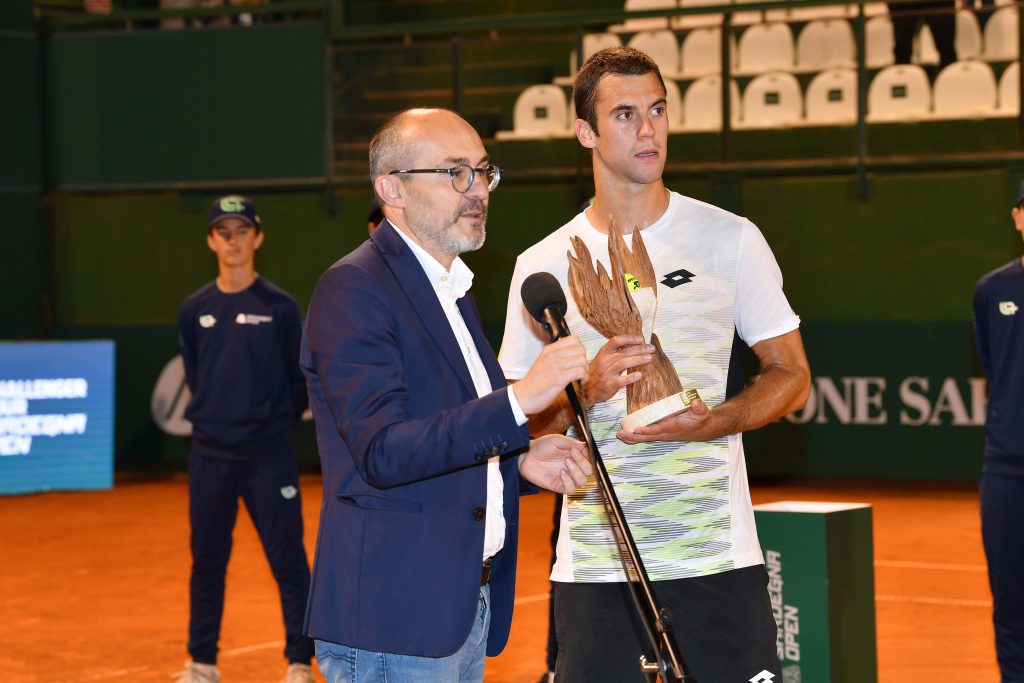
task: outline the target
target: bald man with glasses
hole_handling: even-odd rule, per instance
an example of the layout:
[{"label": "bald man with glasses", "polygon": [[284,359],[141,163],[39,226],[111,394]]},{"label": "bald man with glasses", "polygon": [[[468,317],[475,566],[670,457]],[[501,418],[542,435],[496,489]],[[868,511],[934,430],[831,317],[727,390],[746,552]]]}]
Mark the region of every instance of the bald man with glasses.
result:
[{"label": "bald man with glasses", "polygon": [[319,280],[311,301],[299,359],[309,387],[324,476],[323,504],[305,630],[315,640],[318,664],[330,683],[358,683],[382,680],[439,683],[483,680],[484,657],[499,654],[508,638],[514,593],[519,495],[536,485],[560,492],[574,492],[593,471],[581,444],[560,434],[530,442],[526,418],[547,408],[568,383],[586,376],[587,359],[581,343],[572,336],[549,346],[519,383],[508,388],[469,291],[473,275],[458,255],[483,246],[490,194],[500,183],[500,169],[492,164],[475,129],[455,114],[444,110],[408,110],[387,121],[370,143],[371,176],[385,219],[364,244],[330,268]]}]

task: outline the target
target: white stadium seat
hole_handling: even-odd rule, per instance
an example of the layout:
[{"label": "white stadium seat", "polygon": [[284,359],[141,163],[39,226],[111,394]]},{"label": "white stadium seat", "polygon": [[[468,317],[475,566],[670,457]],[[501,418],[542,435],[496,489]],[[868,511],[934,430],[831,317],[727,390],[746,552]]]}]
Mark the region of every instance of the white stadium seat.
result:
[{"label": "white stadium seat", "polygon": [[1014,62],[1006,68],[1000,78],[999,83],[998,110],[1000,114],[1018,116],[1020,109],[1020,85],[1019,81],[1020,77],[1020,62]]},{"label": "white stadium seat", "polygon": [[853,31],[849,22],[844,19],[813,20],[801,30],[796,43],[796,70],[815,72],[830,68],[843,67],[853,67],[856,63],[856,49]]},{"label": "white stadium seat", "polygon": [[570,54],[569,63],[570,77],[556,77],[553,83],[567,85],[572,84],[580,65],[596,52],[604,49],[623,46],[619,36],[611,33],[589,33],[582,36],[583,53],[583,61],[578,61],[577,52],[574,48]]},{"label": "white stadium seat", "polygon": [[516,100],[513,113],[513,132],[500,131],[495,135],[499,139],[529,139],[555,137],[562,137],[569,134],[567,127],[568,105],[562,88],[555,85],[546,84],[531,86],[525,89]]},{"label": "white stadium seat", "polygon": [[857,75],[853,69],[831,69],[822,72],[815,76],[808,86],[805,101],[805,120],[808,124],[831,125],[854,124],[857,119]]},{"label": "white stadium seat", "polygon": [[[683,40],[680,52],[680,76],[684,78],[693,78],[706,75],[717,74],[721,73],[721,28],[697,28],[688,32]],[[730,35],[730,47],[731,63],[735,71],[737,51],[735,39]]]},{"label": "white stadium seat", "polygon": [[873,17],[865,22],[865,36],[866,50],[865,61],[868,69],[879,69],[894,64],[894,30],[891,20],[888,15]]},{"label": "white stadium seat", "polygon": [[[652,17],[639,19],[628,19],[622,24],[607,27],[609,31],[620,33],[629,33],[650,30],[668,29],[670,25],[668,17]],[[624,6],[625,11],[665,9],[675,9],[677,5],[677,0],[626,0]]]},{"label": "white stadium seat", "polygon": [[924,23],[914,37],[913,42],[911,61],[915,64],[932,65],[938,65],[942,59],[935,45],[934,38],[929,26]]},{"label": "white stadium seat", "polygon": [[751,25],[739,38],[736,74],[757,74],[772,71],[791,71],[794,65],[794,54],[795,50],[791,31],[785,23]]},{"label": "white stadium seat", "polygon": [[675,81],[668,78],[664,78],[666,93],[666,100],[669,125],[669,131],[674,132],[679,131],[683,129],[683,109],[682,100],[679,88]]},{"label": "white stadium seat", "polygon": [[958,10],[956,16],[955,50],[959,61],[981,58],[982,50],[982,36],[978,21],[974,12],[966,10]]},{"label": "white stadium seat", "polygon": [[742,124],[744,128],[769,128],[789,126],[798,123],[803,117],[803,98],[797,78],[789,73],[776,72],[759,75],[748,84],[743,94]]},{"label": "white stadium seat", "polygon": [[629,42],[629,46],[648,54],[658,65],[663,77],[668,78],[677,77],[679,70],[680,49],[674,33],[667,30],[645,31],[636,34]]},{"label": "white stadium seat", "polygon": [[1012,61],[1018,58],[1019,51],[1018,20],[1018,12],[1016,7],[1004,7],[995,11],[987,21],[984,31],[984,58],[988,61]]},{"label": "white stadium seat", "polygon": [[913,121],[929,117],[931,108],[931,91],[927,75],[921,67],[914,65],[894,65],[885,68],[877,74],[870,85],[868,93],[867,112],[868,122],[878,122]]},{"label": "white stadium seat", "polygon": [[993,116],[996,112],[998,88],[993,71],[987,63],[975,60],[968,60],[953,63],[944,68],[937,77],[933,89],[933,113],[935,117],[946,118],[972,118]]},{"label": "white stadium seat", "polygon": [[[683,128],[688,131],[713,131],[721,129],[722,117],[722,100],[721,79],[720,75],[710,75],[698,79],[689,85],[683,97]],[[740,120],[740,99],[738,84],[733,80],[730,85],[731,126],[737,126]]]},{"label": "white stadium seat", "polygon": [[[674,18],[672,24],[673,28],[677,30],[701,27],[720,27],[724,16],[720,13],[712,13],[710,14],[688,15],[678,16]],[[713,4],[717,4],[715,0],[680,0],[679,7],[696,6],[704,6]]]},{"label": "white stadium seat", "polygon": [[[732,26],[741,26],[756,25],[762,23],[764,20],[763,12],[759,10],[752,10],[748,11],[737,11],[732,13],[731,18],[731,22]],[[759,1],[757,0],[732,0],[733,4],[739,5]]]},{"label": "white stadium seat", "polygon": [[824,5],[824,6],[793,8],[789,10],[789,17],[791,21],[802,22],[806,22],[825,19],[838,19],[848,17],[849,11],[845,5]]}]

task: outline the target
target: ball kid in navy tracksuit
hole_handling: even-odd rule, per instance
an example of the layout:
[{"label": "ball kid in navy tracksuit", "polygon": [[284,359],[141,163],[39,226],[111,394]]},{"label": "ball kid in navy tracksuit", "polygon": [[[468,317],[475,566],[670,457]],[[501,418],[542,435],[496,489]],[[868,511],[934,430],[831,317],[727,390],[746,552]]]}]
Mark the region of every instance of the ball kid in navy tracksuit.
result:
[{"label": "ball kid in navy tracksuit", "polygon": [[188,650],[192,658],[180,680],[190,682],[219,681],[216,662],[224,600],[226,572],[240,497],[245,503],[256,528],[280,592],[286,635],[285,656],[291,664],[284,681],[312,681],[309,665],[313,652],[312,641],[301,634],[310,578],[308,561],[303,544],[303,526],[293,431],[308,403],[305,383],[298,364],[302,313],[290,296],[256,273],[254,258],[265,237],[252,200],[234,195],[216,199],[209,214],[207,243],[218,259],[219,277],[188,297],[180,307],[179,328],[186,380],[193,397],[185,413],[194,426],[189,462],[189,487],[192,565],[190,587],[191,603]]},{"label": "ball kid in navy tracksuit", "polygon": [[[986,439],[980,493],[983,541],[988,564],[990,585],[993,596],[993,618],[1002,683],[1024,683],[1024,309],[1024,260],[1018,258],[986,275],[978,282],[973,301],[974,326],[978,353],[987,379],[989,394],[985,429]],[[1010,211],[1016,228],[1024,237],[1024,186],[1022,182],[1016,206]]]}]

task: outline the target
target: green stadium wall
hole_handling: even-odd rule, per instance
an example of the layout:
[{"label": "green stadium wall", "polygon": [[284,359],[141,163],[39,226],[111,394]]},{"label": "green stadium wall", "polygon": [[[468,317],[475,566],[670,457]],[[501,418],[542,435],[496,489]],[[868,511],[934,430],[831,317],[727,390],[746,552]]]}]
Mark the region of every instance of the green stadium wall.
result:
[{"label": "green stadium wall", "polygon": [[[979,472],[982,443],[983,398],[970,330],[971,295],[977,278],[1021,252],[1007,214],[1014,180],[1004,171],[876,175],[870,200],[858,198],[853,177],[757,179],[738,183],[739,211],[760,225],[775,252],[785,277],[786,291],[800,316],[815,379],[815,394],[805,411],[747,437],[749,469],[759,475],[869,476],[969,480]],[[64,193],[53,196],[56,286],[54,310],[60,337],[109,337],[118,341],[118,466],[177,466],[184,460],[184,440],[162,434],[149,416],[149,397],[160,370],[176,353],[175,313],[181,300],[215,275],[215,261],[204,242],[204,211],[210,196],[144,193],[113,197]],[[335,216],[320,192],[252,192],[267,228],[267,240],[258,257],[259,272],[291,292],[305,308],[319,273],[365,239],[365,218],[371,195],[368,189],[334,193]],[[493,344],[499,344],[509,281],[516,254],[573,215],[580,203],[576,184],[517,182],[513,168],[493,197],[486,247],[466,259],[478,275],[473,287]],[[672,188],[703,200],[717,192],[712,182],[667,179]],[[304,463],[317,460],[308,424],[302,437]]]},{"label": "green stadium wall", "polygon": [[[215,260],[204,244],[206,207],[219,190],[241,190],[254,197],[266,224],[267,240],[257,259],[260,272],[292,293],[304,308],[322,270],[364,240],[370,186],[329,189],[301,179],[323,175],[326,160],[326,37],[320,24],[283,24],[242,29],[57,35],[43,41],[0,42],[0,49],[34,55],[43,75],[13,82],[25,105],[4,113],[3,136],[24,160],[24,175],[11,179],[0,197],[9,245],[3,282],[14,312],[3,322],[11,337],[25,338],[47,329],[56,339],[111,338],[117,341],[117,467],[122,468],[181,468],[187,440],[163,434],[150,417],[149,400],[159,372],[177,352],[176,313],[181,300],[215,275]],[[1011,167],[873,173],[868,197],[855,177],[796,170],[767,177],[745,174],[741,162],[730,177],[698,174],[684,164],[714,161],[721,151],[716,136],[671,136],[669,187],[748,216],[762,228],[782,267],[787,294],[799,315],[815,379],[815,392],[806,410],[747,436],[748,467],[756,475],[882,477],[970,480],[980,471],[984,393],[971,342],[970,301],[979,276],[1021,254],[1021,246],[1007,216],[1021,170]],[[509,280],[516,255],[573,215],[592,189],[572,175],[580,156],[571,141],[548,143],[489,143],[493,157],[505,167],[505,180],[493,197],[487,246],[466,259],[478,275],[474,287],[491,341],[500,342]],[[1007,149],[1017,144],[1013,121],[952,123],[946,128],[904,125],[872,128],[873,153]],[[737,158],[760,159],[853,153],[850,128],[737,134],[732,139]],[[315,467],[315,444],[309,423],[300,432],[301,461]],[[11,132],[17,124],[37,137],[36,146]]]},{"label": "green stadium wall", "polygon": [[212,28],[205,30],[57,34],[44,41],[46,163],[51,187],[80,187],[242,179],[271,179],[323,177],[325,169],[327,58],[325,29],[321,23],[297,23],[236,28]]},{"label": "green stadium wall", "polygon": [[6,66],[0,70],[0,92],[4,93],[3,105],[0,109],[0,232],[4,239],[4,248],[0,257],[0,288],[5,300],[0,319],[0,338],[30,338],[42,336],[44,329],[43,308],[45,235],[41,201],[43,189],[40,72],[40,43],[35,32],[32,1],[4,2],[0,8],[0,63]]}]

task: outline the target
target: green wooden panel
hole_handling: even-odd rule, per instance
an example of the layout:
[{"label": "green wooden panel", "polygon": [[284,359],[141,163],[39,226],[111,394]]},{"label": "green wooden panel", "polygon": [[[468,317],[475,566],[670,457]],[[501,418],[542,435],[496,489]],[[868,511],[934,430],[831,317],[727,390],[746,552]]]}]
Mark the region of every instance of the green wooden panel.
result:
[{"label": "green wooden panel", "polygon": [[322,176],[324,171],[326,64],[324,28],[319,22],[198,30],[56,35],[45,41],[47,166],[51,183],[58,187],[87,185]]},{"label": "green wooden panel", "polygon": [[[55,231],[54,266],[57,280],[54,296],[56,322],[63,326],[94,325],[176,325],[177,310],[183,298],[216,276],[216,261],[206,244],[206,213],[213,194],[182,198],[173,193],[114,196],[58,195],[53,199]],[[293,295],[305,307],[319,273],[366,238],[366,217],[372,195],[368,190],[337,195],[338,213],[333,217],[325,208],[325,195],[311,192],[250,193],[262,218],[267,239],[257,256],[257,269]]]},{"label": "green wooden panel", "polygon": [[761,227],[782,268],[786,290],[797,313],[811,320],[969,320],[972,289],[980,276],[1020,254],[1019,238],[1010,221],[1009,186],[1017,183],[1003,170],[988,171],[879,175],[874,178],[874,193],[868,202],[857,198],[853,178],[804,178],[749,180],[743,183],[743,213]]},{"label": "green wooden panel", "polygon": [[41,184],[40,74],[39,42],[32,32],[6,32],[0,28],[0,64],[17,66],[0,69],[0,90],[3,94],[3,105],[0,110],[0,186],[37,187]]},{"label": "green wooden panel", "polygon": [[38,338],[43,335],[43,292],[44,280],[43,237],[41,207],[41,194],[37,189],[15,190],[0,190],[0,231],[4,246],[0,256],[0,290],[3,294],[3,313],[0,317],[0,339],[15,339]]},{"label": "green wooden panel", "polygon": [[33,32],[35,22],[33,13],[34,7],[34,0],[6,0],[0,4],[0,29],[18,31]]}]

